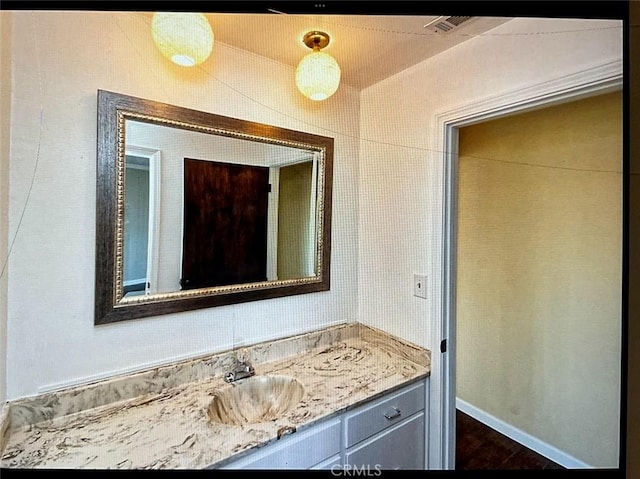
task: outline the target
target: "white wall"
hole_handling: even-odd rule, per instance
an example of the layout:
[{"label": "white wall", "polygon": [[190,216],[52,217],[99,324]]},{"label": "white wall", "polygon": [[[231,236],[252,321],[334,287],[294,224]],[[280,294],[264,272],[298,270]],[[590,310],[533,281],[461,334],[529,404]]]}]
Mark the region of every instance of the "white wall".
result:
[{"label": "white wall", "polygon": [[[436,114],[522,87],[582,70],[590,66],[621,59],[622,31],[619,23],[614,21],[534,19],[515,19],[370,87],[361,92],[361,132],[359,178],[360,209],[359,220],[359,262],[358,319],[363,323],[379,327],[432,349],[430,324],[442,313],[443,154],[434,150],[435,125],[434,118]],[[414,273],[427,274],[427,300],[413,296],[412,280]],[[561,30],[588,30],[583,32],[548,34],[530,34]]]},{"label": "white wall", "polygon": [[0,69],[0,114],[0,404],[6,400],[6,358],[7,336],[7,292],[8,276],[6,271],[1,273],[8,253],[9,241],[7,234],[8,226],[9,196],[9,165],[11,90],[11,39],[12,17],[10,12],[2,11],[0,15]]},{"label": "white wall", "polygon": [[[9,264],[8,312],[7,393],[9,400],[51,388],[244,344],[292,334],[355,319],[357,274],[357,177],[359,93],[343,84],[331,100],[312,105],[295,90],[293,68],[217,43],[211,58],[200,68],[186,69],[173,65],[160,55],[151,42],[148,20],[134,13],[94,12],[18,12],[14,13],[11,169],[9,235],[14,235],[36,163],[35,182]],[[100,326],[93,325],[95,257],[96,89],[109,90],[214,113],[335,137],[331,291],[214,308]]]}]

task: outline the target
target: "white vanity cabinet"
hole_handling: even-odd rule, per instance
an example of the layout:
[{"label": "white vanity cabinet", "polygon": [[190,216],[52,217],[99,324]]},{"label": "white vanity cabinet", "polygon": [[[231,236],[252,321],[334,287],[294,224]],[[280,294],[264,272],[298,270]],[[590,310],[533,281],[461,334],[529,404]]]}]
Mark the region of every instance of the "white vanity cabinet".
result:
[{"label": "white vanity cabinet", "polygon": [[369,471],[396,469],[427,469],[426,441],[428,430],[428,378],[417,382],[313,426],[285,437],[221,467],[227,469],[331,469]]}]

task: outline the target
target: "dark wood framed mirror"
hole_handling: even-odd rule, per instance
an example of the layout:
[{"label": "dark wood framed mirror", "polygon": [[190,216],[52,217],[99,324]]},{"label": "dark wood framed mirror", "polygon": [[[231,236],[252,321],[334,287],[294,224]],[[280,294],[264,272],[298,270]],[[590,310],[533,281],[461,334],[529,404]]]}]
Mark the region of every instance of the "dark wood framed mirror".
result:
[{"label": "dark wood framed mirror", "polygon": [[98,90],[95,324],[100,324],[278,297],[330,290],[330,261],[333,138],[228,117],[107,91]]}]

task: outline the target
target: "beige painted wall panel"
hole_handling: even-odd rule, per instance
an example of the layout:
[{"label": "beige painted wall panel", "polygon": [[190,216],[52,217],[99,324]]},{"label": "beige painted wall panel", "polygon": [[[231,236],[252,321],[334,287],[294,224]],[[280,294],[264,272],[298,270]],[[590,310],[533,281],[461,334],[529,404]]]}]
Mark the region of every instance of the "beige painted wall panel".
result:
[{"label": "beige painted wall panel", "polygon": [[621,216],[622,118],[620,93],[612,93],[460,129],[457,322],[457,389],[459,398],[588,464],[599,467],[618,466],[622,257]]},{"label": "beige painted wall panel", "polygon": [[309,258],[310,251],[309,236],[301,233],[309,231],[310,215],[310,203],[312,172],[312,161],[280,168],[278,235],[278,242],[277,263],[278,279],[284,280],[297,278],[305,276],[305,271]]}]

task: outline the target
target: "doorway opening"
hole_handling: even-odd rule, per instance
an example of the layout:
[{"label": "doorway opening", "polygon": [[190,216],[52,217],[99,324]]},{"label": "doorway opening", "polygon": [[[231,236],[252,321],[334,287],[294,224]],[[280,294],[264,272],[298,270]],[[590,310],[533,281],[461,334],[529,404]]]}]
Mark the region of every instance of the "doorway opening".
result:
[{"label": "doorway opening", "polygon": [[161,151],[132,145],[128,145],[125,152],[125,184],[128,192],[125,201],[125,222],[130,226],[126,230],[124,241],[124,265],[123,290],[124,296],[148,295],[158,292],[157,284],[159,257],[157,250],[159,239],[160,201],[160,169]]},{"label": "doorway opening", "polygon": [[[618,91],[622,85],[622,70],[620,62],[613,62],[548,82],[533,85],[441,113],[436,118],[437,129],[435,143],[439,151],[443,151],[445,171],[444,182],[443,253],[442,267],[444,280],[443,297],[443,313],[441,319],[434,329],[433,345],[447,341],[442,353],[432,357],[432,384],[431,393],[433,408],[430,416],[432,445],[430,452],[431,463],[445,469],[455,469],[456,447],[456,357],[458,345],[456,336],[457,276],[457,206],[459,154],[458,150],[460,129],[503,117],[536,110]],[[579,463],[564,463],[569,467],[581,467]],[[620,374],[620,360],[618,356],[616,374]],[[620,328],[621,312],[615,318]],[[592,465],[585,462],[582,467]],[[616,427],[620,428],[619,417]],[[622,177],[619,172],[619,184]]]},{"label": "doorway opening", "polygon": [[[456,406],[457,432],[456,468],[559,468],[618,467],[621,370],[622,194],[622,94],[618,91],[530,111],[458,128],[456,275]],[[478,426],[466,427],[474,419],[512,439],[478,444],[471,440]]]}]

